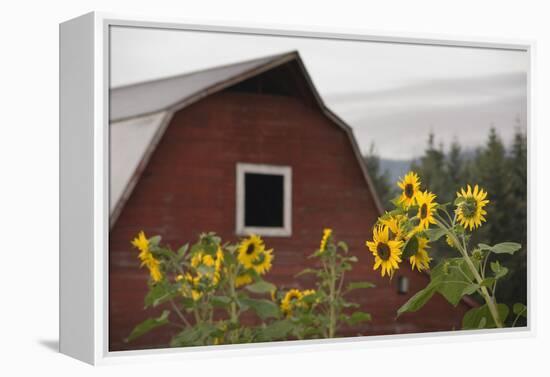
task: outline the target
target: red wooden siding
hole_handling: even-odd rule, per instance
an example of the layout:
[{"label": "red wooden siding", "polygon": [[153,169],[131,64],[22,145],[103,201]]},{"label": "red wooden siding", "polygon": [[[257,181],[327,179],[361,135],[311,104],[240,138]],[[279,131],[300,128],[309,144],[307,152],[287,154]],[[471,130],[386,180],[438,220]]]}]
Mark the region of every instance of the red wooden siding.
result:
[{"label": "red wooden siding", "polygon": [[418,313],[404,315],[396,320],[396,309],[429,281],[427,276],[410,270],[406,262],[397,273],[410,279],[410,294],[397,294],[397,278],[390,281],[372,270],[373,258],[364,245],[378,214],[346,133],[323,115],[319,109],[293,97],[225,91],[208,97],[176,113],[110,234],[110,350],[158,347],[168,344],[169,334],[165,331],[154,332],[131,344],[124,344],[122,340],[134,326],[153,313],[143,311],[143,298],[146,291],[147,271],[139,269],[136,250],[131,247],[130,240],[142,229],[149,235],[162,235],[164,242],[175,248],[188,241],[194,241],[201,231],[215,231],[225,240],[235,240],[235,179],[237,162],[292,166],[292,236],[288,238],[265,238],[266,245],[275,250],[274,264],[266,279],[284,287],[314,288],[313,281],[293,276],[311,263],[306,257],[317,248],[324,226],[333,228],[338,239],[346,241],[359,260],[347,280],[374,282],[378,287],[358,293],[354,297],[374,318],[370,324],[346,331],[348,335],[362,334],[367,335],[460,329],[460,319],[467,308],[463,303],[456,310],[440,297],[436,297]]}]

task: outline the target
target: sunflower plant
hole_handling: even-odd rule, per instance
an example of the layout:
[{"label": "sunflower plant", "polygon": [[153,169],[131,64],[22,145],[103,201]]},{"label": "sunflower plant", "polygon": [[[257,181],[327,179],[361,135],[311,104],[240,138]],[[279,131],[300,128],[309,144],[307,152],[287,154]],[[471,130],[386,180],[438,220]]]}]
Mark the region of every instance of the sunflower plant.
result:
[{"label": "sunflower plant", "polygon": [[310,257],[318,260],[318,268],[307,268],[297,275],[312,274],[317,278],[316,289],[299,290],[295,289],[279,293],[278,300],[282,313],[292,325],[291,333],[296,339],[315,338],[332,338],[337,336],[338,330],[347,325],[352,326],[363,322],[370,321],[371,317],[369,313],[357,310],[358,304],[348,301],[347,297],[349,293],[357,289],[373,288],[373,284],[369,282],[352,282],[345,285],[345,274],[352,269],[353,264],[357,262],[357,257],[349,255],[348,246],[344,241],[336,242],[333,231],[327,228],[323,233],[319,248]]},{"label": "sunflower plant", "polygon": [[[371,241],[367,241],[366,245],[374,257],[374,270],[380,269],[382,277],[386,275],[391,279],[404,260],[408,260],[412,268],[421,271],[429,271],[430,283],[406,302],[398,311],[398,316],[406,312],[414,312],[420,310],[431,298],[436,293],[440,293],[451,305],[456,306],[464,296],[478,294],[484,304],[465,313],[462,323],[463,329],[491,328],[502,328],[509,317],[510,309],[507,305],[497,302],[496,293],[497,284],[509,271],[497,260],[500,254],[513,254],[521,248],[520,244],[512,242],[504,242],[492,246],[484,243],[472,244],[472,235],[487,219],[488,214],[485,208],[489,202],[488,193],[477,185],[469,185],[458,190],[454,203],[437,203],[436,195],[427,190],[422,190],[420,179],[416,173],[410,171],[397,184],[402,191],[392,202],[396,208],[380,217],[374,227]],[[453,248],[457,257],[444,259],[431,270],[430,265],[432,259],[429,253],[430,245],[444,236],[446,242],[443,246]],[[526,306],[517,302],[512,308],[515,318],[510,321],[513,327],[519,318],[528,316]]]},{"label": "sunflower plant", "polygon": [[[160,317],[147,319],[136,326],[126,340],[131,341],[159,327],[169,326],[175,330],[170,346],[186,346],[250,342],[276,339],[286,336],[286,332],[277,330],[277,326],[269,326],[281,316],[279,307],[268,298],[270,293],[274,291],[276,287],[262,278],[270,270],[274,256],[272,249],[266,249],[264,242],[259,236],[253,235],[233,244],[225,243],[215,233],[205,233],[200,235],[198,241],[194,245],[185,244],[176,251],[162,244],[159,236],[148,238],[141,231],[131,244],[139,250],[138,256],[142,266],[149,270],[148,286],[149,290],[144,300],[145,308],[164,308]],[[246,312],[249,317],[255,316],[257,320],[251,319],[255,325],[247,326],[241,319]]]}]

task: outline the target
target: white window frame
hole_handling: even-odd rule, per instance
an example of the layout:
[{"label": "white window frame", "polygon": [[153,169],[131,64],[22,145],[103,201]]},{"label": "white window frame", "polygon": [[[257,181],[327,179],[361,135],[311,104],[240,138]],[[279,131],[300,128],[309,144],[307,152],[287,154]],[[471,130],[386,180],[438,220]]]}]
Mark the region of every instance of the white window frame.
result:
[{"label": "white window frame", "polygon": [[[246,235],[255,234],[263,236],[280,237],[288,237],[292,235],[292,168],[289,166],[282,166],[261,164],[241,163],[236,163],[236,235]],[[255,227],[245,226],[245,173],[277,175],[283,176],[283,227]]]}]

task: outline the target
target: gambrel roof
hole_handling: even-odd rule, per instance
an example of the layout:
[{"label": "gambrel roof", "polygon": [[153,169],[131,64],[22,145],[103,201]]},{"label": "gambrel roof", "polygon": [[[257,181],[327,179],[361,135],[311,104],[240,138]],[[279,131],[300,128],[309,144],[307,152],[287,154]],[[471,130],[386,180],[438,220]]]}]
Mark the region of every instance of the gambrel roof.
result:
[{"label": "gambrel roof", "polygon": [[176,76],[110,89],[110,146],[111,150],[110,201],[111,225],[115,221],[130,195],[156,146],[160,140],[174,113],[208,96],[287,63],[296,62],[320,110],[347,134],[356,158],[379,212],[382,213],[382,207],[372,181],[365,166],[364,161],[351,128],[327,107],[316,89],[297,51],[267,57]]}]

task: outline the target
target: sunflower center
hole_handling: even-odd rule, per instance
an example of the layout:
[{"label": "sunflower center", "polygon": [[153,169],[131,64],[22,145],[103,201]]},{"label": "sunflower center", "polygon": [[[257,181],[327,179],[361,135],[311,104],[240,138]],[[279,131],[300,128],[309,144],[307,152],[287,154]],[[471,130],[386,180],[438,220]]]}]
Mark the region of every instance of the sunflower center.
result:
[{"label": "sunflower center", "polygon": [[474,216],[476,212],[477,208],[477,203],[475,199],[473,198],[468,198],[463,202],[462,207],[462,213],[466,218],[470,218]]},{"label": "sunflower center", "polygon": [[250,255],[254,252],[255,248],[254,244],[249,244],[246,250],[246,254],[249,255]]},{"label": "sunflower center", "polygon": [[377,253],[380,258],[385,261],[386,261],[389,259],[390,255],[390,247],[385,243],[378,243],[377,248]]},{"label": "sunflower center", "polygon": [[420,211],[420,215],[421,219],[425,219],[427,217],[428,211],[428,207],[426,203],[425,203],[421,206]]},{"label": "sunflower center", "polygon": [[406,197],[408,198],[412,198],[414,193],[414,188],[412,184],[410,183],[408,184],[406,184],[404,191]]}]

